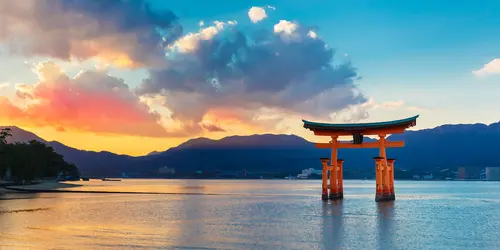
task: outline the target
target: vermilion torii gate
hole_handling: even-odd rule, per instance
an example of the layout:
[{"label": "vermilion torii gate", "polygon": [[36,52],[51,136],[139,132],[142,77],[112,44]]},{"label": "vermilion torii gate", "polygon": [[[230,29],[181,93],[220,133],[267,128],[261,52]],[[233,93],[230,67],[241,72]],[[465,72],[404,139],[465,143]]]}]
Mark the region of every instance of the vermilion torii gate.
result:
[{"label": "vermilion torii gate", "polygon": [[[331,158],[320,158],[322,165],[322,200],[333,199],[343,199],[343,160],[338,159],[337,152],[338,148],[379,148],[379,157],[374,157],[376,169],[376,195],[375,200],[380,201],[395,200],[394,185],[394,163],[395,159],[388,159],[386,156],[386,148],[397,147],[404,147],[404,141],[395,141],[391,142],[386,139],[386,135],[403,133],[408,128],[416,125],[416,120],[419,116],[409,117],[411,118],[384,122],[368,123],[346,124],[333,124],[312,122],[303,120],[304,128],[311,130],[318,136],[329,136],[332,140],[328,143],[315,143],[316,148],[332,148]],[[363,142],[363,136],[367,135],[375,135],[380,138],[375,142]],[[353,136],[353,142],[338,142],[338,136]],[[330,188],[328,196],[328,187],[327,180],[328,170],[330,175]],[[330,159],[330,165],[327,164]]]}]

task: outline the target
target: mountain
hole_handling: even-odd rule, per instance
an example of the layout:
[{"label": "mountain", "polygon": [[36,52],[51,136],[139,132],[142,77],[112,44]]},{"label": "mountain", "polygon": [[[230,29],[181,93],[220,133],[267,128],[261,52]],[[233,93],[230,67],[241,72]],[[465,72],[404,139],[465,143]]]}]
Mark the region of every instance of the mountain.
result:
[{"label": "mountain", "polygon": [[0,126],[0,129],[10,128],[12,136],[7,138],[7,142],[9,143],[16,142],[27,142],[33,140],[35,140],[46,143],[48,142],[46,141],[35,134],[31,132],[27,131],[24,130],[14,126]]},{"label": "mountain", "polygon": [[[197,170],[204,174],[225,173],[243,171],[250,173],[268,173],[295,174],[306,168],[320,168],[319,157],[330,157],[330,150],[314,148],[313,143],[294,135],[277,135],[269,134],[246,136],[232,136],[217,140],[202,138],[191,139],[175,147],[163,152],[153,152],[143,157],[134,157],[106,152],[96,152],[80,150],[72,148],[55,141],[48,142],[32,133],[12,126],[13,141],[39,140],[50,145],[67,160],[76,164],[85,175],[94,176],[119,176],[123,171],[138,176],[157,176],[158,168],[166,166],[170,168],[175,168],[177,176],[192,176]],[[388,140],[405,140],[405,148],[393,148],[387,149],[388,157],[396,158],[396,167],[408,169],[431,169],[436,167],[483,166],[500,166],[500,157],[497,157],[499,149],[497,145],[500,140],[500,122],[489,125],[477,124],[443,125],[435,128],[416,131],[409,131],[403,134],[389,136]],[[340,149],[338,157],[344,159],[345,171],[371,172],[374,166],[373,157],[378,155],[378,149]]]},{"label": "mountain", "polygon": [[149,153],[145,156],[150,156],[159,154],[162,152],[157,151],[153,151]]},{"label": "mountain", "polygon": [[53,147],[56,152],[64,156],[66,161],[76,164],[83,175],[119,175],[119,170],[134,165],[135,162],[133,157],[126,155],[119,155],[104,151],[100,152],[88,151],[76,149],[65,145],[56,141],[46,141],[33,133],[14,126],[3,127],[0,125],[0,129],[6,128],[10,128],[12,136],[8,138],[8,142],[27,142],[31,140],[36,140],[45,143],[50,146]]}]

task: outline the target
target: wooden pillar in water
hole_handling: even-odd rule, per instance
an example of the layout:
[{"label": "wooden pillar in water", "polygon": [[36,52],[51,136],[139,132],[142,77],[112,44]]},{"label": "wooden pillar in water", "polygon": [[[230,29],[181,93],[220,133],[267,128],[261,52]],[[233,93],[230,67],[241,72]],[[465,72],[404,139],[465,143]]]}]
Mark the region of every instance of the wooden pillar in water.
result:
[{"label": "wooden pillar in water", "polygon": [[376,195],[375,200],[378,201],[379,201],[382,196],[382,171],[381,169],[382,161],[385,160],[384,158],[380,157],[374,157],[375,163],[376,184]]},{"label": "wooden pillar in water", "polygon": [[320,158],[322,165],[322,200],[328,200],[328,185],[327,181],[328,169],[328,162],[329,158]]},{"label": "wooden pillar in water", "polygon": [[390,192],[391,188],[390,188],[393,177],[390,171],[390,167],[388,166],[388,162],[386,156],[386,139],[384,133],[379,136],[379,160],[377,169],[379,169],[377,173],[380,175],[379,182],[380,187],[377,190],[376,201],[381,201],[394,200],[394,199]]},{"label": "wooden pillar in water", "polygon": [[330,191],[329,198],[333,200],[339,199],[338,180],[338,174],[337,151],[338,137],[334,136],[332,136],[332,142],[331,140],[332,148],[330,163],[331,164],[330,169]]},{"label": "wooden pillar in water", "polygon": [[394,181],[394,174],[395,170],[394,165],[395,159],[387,159],[388,164],[390,171],[390,195],[392,200],[395,200],[395,195],[394,186],[395,188]]},{"label": "wooden pillar in water", "polygon": [[337,160],[338,169],[337,173],[338,187],[339,199],[343,199],[343,164],[344,160],[340,159]]},{"label": "wooden pillar in water", "polygon": [[383,160],[383,181],[384,179],[383,188],[383,193],[384,197],[386,197],[390,196],[391,184],[392,175],[391,172],[388,162],[387,158],[384,162]]}]

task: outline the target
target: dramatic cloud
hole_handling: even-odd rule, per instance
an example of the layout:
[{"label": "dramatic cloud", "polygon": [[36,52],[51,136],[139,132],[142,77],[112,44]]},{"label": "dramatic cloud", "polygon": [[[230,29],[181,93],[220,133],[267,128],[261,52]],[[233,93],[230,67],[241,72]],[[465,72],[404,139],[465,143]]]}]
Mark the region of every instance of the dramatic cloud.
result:
[{"label": "dramatic cloud", "polygon": [[176,16],[170,11],[156,12],[151,9],[145,0],[138,0],[132,1],[122,0],[17,0],[15,1],[0,1],[0,42],[4,42],[12,52],[28,56],[47,56],[63,60],[97,58],[121,67],[136,67],[144,65],[153,66],[164,64],[164,47],[181,35],[182,30],[176,21]]},{"label": "dramatic cloud", "polygon": [[[20,0],[16,1],[0,1],[0,42],[13,52],[28,56],[45,56],[67,60],[99,58],[107,63],[123,67],[141,67],[148,70],[151,75],[132,93],[122,80],[106,74],[105,70],[82,72],[74,78],[69,77],[55,64],[43,63],[36,69],[40,83],[33,85],[17,85],[17,101],[14,105],[5,99],[0,101],[0,105],[9,111],[9,116],[62,130],[78,129],[95,132],[152,136],[193,135],[205,132],[235,132],[236,128],[250,130],[274,131],[278,124],[286,128],[285,120],[297,117],[325,119],[334,113],[366,103],[368,99],[356,89],[355,81],[358,77],[355,69],[350,63],[333,61],[335,53],[315,31],[294,21],[281,20],[267,29],[257,25],[241,28],[236,21],[200,21],[198,31],[184,34],[174,14],[168,11],[160,12],[153,11],[144,0]],[[273,6],[251,8],[247,14],[254,23],[264,20]],[[358,119],[365,119],[369,114],[359,110]]]},{"label": "dramatic cloud", "polygon": [[486,64],[480,69],[472,72],[477,76],[484,76],[496,74],[500,74],[500,59],[493,59],[493,60]]},{"label": "dramatic cloud", "polygon": [[[294,22],[283,20],[274,26],[273,30],[252,30],[244,32],[235,24],[219,22],[204,28],[197,33],[187,34],[170,47],[168,66],[161,70],[151,70],[149,79],[145,80],[137,90],[138,94],[146,96],[162,96],[166,99],[164,104],[172,113],[172,119],[187,124],[198,124],[209,117],[220,117],[222,112],[225,120],[239,121],[245,124],[274,124],[288,115],[304,115],[318,117],[328,117],[330,113],[366,102],[366,98],[357,91],[353,81],[357,78],[356,70],[348,63],[333,63],[334,52],[316,34]],[[272,118],[262,116],[263,108],[280,115]],[[225,130],[226,122],[219,122]],[[227,112],[230,110],[238,110],[238,112]]]},{"label": "dramatic cloud", "polygon": [[72,129],[101,133],[158,137],[171,135],[158,123],[160,118],[158,114],[150,112],[148,106],[140,101],[134,94],[130,92],[128,86],[122,80],[108,75],[104,72],[94,71],[85,71],[72,78],[64,74],[56,64],[49,62],[44,62],[39,64],[35,70],[39,77],[39,82],[33,85],[17,84],[17,96],[26,106],[18,107],[13,105],[5,98],[0,99],[0,119],[14,121],[18,124],[41,126],[49,126],[59,130]]},{"label": "dramatic cloud", "polygon": [[253,7],[248,11],[248,15],[250,19],[253,23],[256,23],[261,21],[268,17],[265,9],[260,7]]}]

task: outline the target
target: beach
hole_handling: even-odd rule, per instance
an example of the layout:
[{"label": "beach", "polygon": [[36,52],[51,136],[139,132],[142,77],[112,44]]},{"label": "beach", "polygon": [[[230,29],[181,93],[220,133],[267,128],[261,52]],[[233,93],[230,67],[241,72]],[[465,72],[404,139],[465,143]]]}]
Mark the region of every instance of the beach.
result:
[{"label": "beach", "polygon": [[2,181],[0,184],[1,185],[0,189],[0,193],[24,192],[44,192],[63,191],[62,189],[70,188],[75,187],[81,186],[83,185],[66,182],[59,182],[55,180],[45,180],[47,181],[42,181],[38,183],[29,185],[9,185],[8,186],[9,182]]}]

